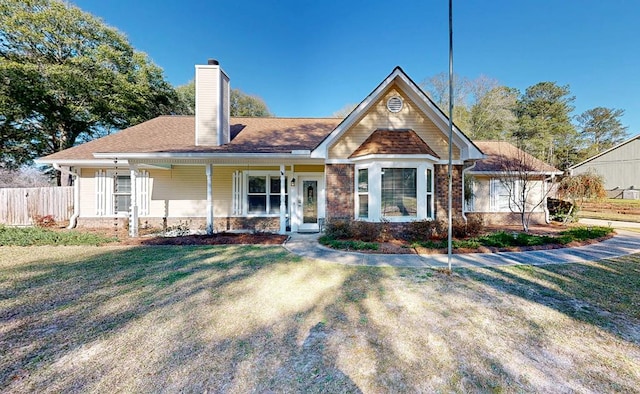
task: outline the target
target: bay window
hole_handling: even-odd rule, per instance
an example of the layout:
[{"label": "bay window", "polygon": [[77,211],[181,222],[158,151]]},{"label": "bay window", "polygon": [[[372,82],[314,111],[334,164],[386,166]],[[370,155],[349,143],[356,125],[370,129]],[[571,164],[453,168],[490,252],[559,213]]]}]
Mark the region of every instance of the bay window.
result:
[{"label": "bay window", "polygon": [[382,168],[381,179],[382,185],[381,189],[382,213],[382,217],[405,216],[417,216],[417,195],[416,168]]},{"label": "bay window", "polygon": [[426,171],[426,207],[427,213],[426,211],[427,218],[433,218],[433,171],[429,167]]},{"label": "bay window", "polygon": [[434,217],[434,168],[432,163],[426,161],[409,159],[404,161],[390,160],[368,160],[356,164],[354,175],[354,218],[376,222],[383,220],[394,222],[408,222],[414,220],[429,219]]}]

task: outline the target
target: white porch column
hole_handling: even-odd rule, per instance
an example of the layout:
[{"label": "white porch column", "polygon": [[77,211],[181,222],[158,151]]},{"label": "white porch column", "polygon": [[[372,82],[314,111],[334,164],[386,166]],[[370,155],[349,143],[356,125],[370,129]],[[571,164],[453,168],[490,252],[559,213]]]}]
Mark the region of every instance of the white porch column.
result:
[{"label": "white porch column", "polygon": [[280,168],[280,229],[279,234],[286,234],[286,211],[285,190],[286,185],[285,182],[286,181],[285,174],[285,165],[281,163]]},{"label": "white porch column", "polygon": [[207,234],[211,235],[214,231],[214,224],[213,201],[212,179],[213,173],[213,168],[212,164],[206,164],[207,189],[207,203],[206,208]]},{"label": "white porch column", "polygon": [[136,165],[130,165],[130,174],[131,194],[130,201],[129,224],[129,237],[138,237],[138,216],[137,185],[137,175],[138,173]]}]

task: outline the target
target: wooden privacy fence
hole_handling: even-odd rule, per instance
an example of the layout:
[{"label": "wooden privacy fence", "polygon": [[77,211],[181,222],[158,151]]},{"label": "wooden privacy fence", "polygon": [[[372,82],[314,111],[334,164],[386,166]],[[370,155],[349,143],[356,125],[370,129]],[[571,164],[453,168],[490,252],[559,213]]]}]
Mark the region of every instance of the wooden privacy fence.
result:
[{"label": "wooden privacy fence", "polygon": [[32,225],[35,217],[50,215],[54,217],[56,221],[65,221],[69,219],[73,213],[73,187],[42,187],[40,188],[0,188],[0,223],[10,225]]}]

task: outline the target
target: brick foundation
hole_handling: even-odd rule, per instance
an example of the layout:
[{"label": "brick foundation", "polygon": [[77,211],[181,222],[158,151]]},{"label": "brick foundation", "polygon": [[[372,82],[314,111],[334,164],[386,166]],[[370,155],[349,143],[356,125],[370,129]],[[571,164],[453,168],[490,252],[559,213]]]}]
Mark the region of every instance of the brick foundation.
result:
[{"label": "brick foundation", "polygon": [[325,166],[326,176],[326,216],[328,220],[335,218],[353,218],[354,214],[354,196],[353,192],[354,188],[354,165],[350,164],[328,164]]},{"label": "brick foundation", "polygon": [[[217,218],[214,218],[214,228],[215,232],[234,231],[271,232],[278,232],[280,228],[280,222],[279,217],[254,217],[250,218],[240,217],[235,217]],[[156,229],[159,231],[168,227],[173,227],[179,225],[185,225],[192,230],[206,230],[206,219],[202,217],[189,217],[175,218],[141,217],[139,220],[139,229]],[[128,218],[78,218],[78,228],[101,228],[110,229],[116,227],[116,222],[118,228],[128,230]]]},{"label": "brick foundation", "polygon": [[[487,226],[497,226],[501,225],[516,226],[521,226],[522,224],[520,214],[507,212],[508,213],[492,212],[486,213],[468,213],[467,216],[472,215],[477,215],[483,217],[483,223]],[[542,225],[546,224],[546,217],[544,212],[536,212],[531,215],[529,225]]]},{"label": "brick foundation", "polygon": [[[434,165],[435,179],[435,217],[437,220],[441,219],[443,220],[448,218],[448,165]],[[452,204],[453,216],[461,216],[462,210],[462,196],[463,192],[462,185],[462,165],[454,165],[452,173],[452,196],[453,194]]]}]

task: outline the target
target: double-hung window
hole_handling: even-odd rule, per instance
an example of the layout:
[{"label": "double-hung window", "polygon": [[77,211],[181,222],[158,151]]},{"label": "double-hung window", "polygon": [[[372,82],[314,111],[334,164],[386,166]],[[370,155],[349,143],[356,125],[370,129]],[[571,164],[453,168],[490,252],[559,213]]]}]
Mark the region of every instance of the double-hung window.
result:
[{"label": "double-hung window", "polygon": [[427,218],[433,218],[433,171],[429,167],[426,171],[426,214]]},{"label": "double-hung window", "polygon": [[128,175],[114,175],[113,203],[114,211],[116,213],[129,212],[131,203],[131,177]]},{"label": "double-hung window", "polygon": [[516,180],[512,180],[492,179],[492,197],[491,201],[493,204],[493,212],[510,212],[517,207],[515,207],[516,197],[518,194],[518,190],[519,182]]},{"label": "double-hung window", "polygon": [[[281,182],[280,175],[249,175],[247,178],[248,187],[247,188],[247,214],[254,215],[280,214]],[[286,178],[285,179],[285,205],[288,206],[288,190]]]},{"label": "double-hung window", "polygon": [[412,216],[417,216],[417,180],[416,176],[417,168],[383,168],[381,180],[382,185],[381,192],[381,212],[383,217]]},{"label": "double-hung window", "polygon": [[369,214],[369,190],[368,169],[364,168],[358,170],[357,186],[358,196],[358,218],[368,218]]}]

